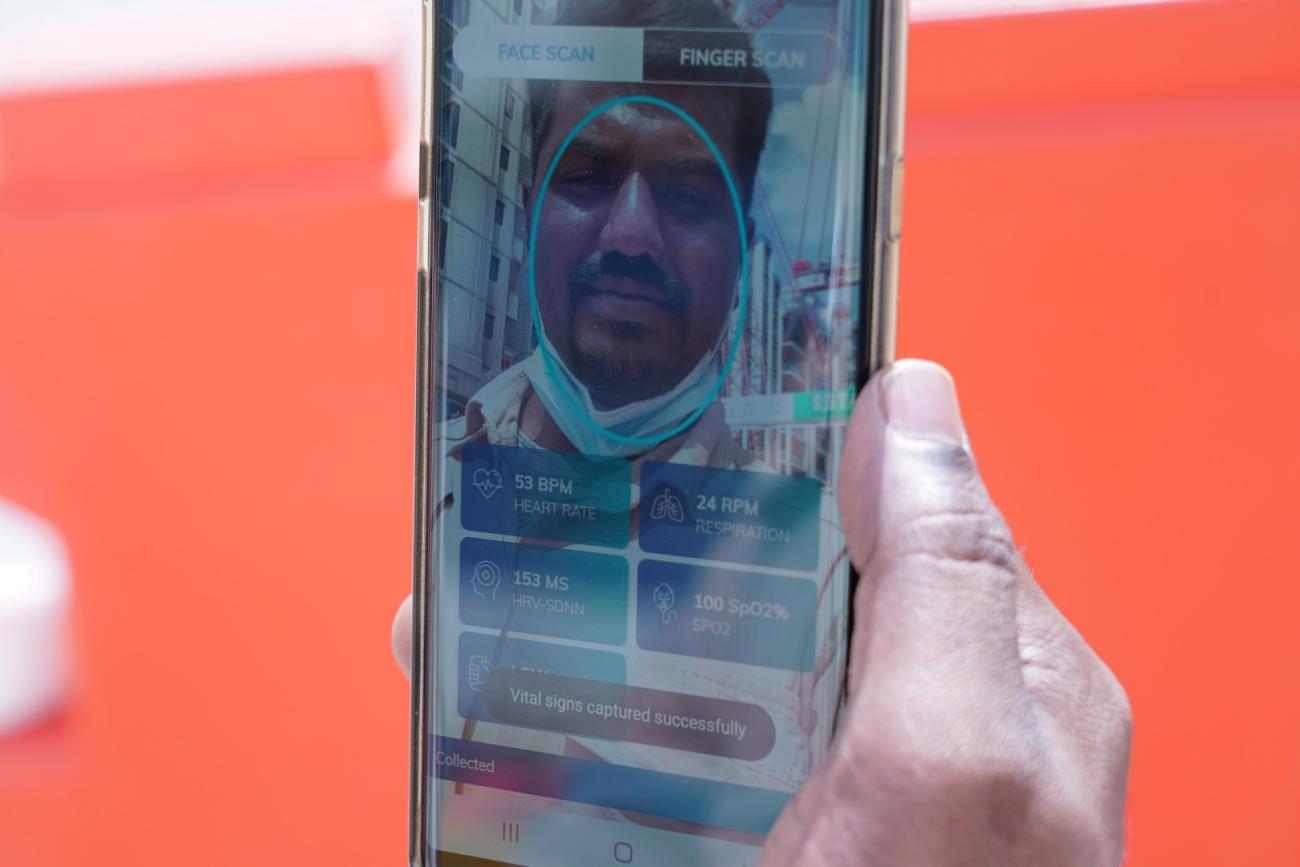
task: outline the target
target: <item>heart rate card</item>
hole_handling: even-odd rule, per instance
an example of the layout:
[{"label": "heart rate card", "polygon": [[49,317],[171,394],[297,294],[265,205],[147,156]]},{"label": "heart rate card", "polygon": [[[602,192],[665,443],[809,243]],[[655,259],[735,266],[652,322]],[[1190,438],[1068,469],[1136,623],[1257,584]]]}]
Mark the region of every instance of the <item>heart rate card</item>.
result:
[{"label": "heart rate card", "polygon": [[631,465],[622,459],[590,460],[580,455],[470,442],[464,446],[461,521],[466,530],[510,536],[618,548],[627,547],[630,532],[631,492]]}]

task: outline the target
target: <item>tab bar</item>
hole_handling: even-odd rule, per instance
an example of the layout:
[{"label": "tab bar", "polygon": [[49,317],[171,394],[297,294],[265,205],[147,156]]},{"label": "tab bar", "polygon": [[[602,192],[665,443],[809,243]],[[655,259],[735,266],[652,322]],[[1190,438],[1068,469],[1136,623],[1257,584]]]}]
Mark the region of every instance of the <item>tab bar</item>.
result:
[{"label": "tab bar", "polygon": [[456,65],[470,77],[673,84],[677,83],[749,86],[802,87],[823,82],[837,61],[836,44],[828,35],[796,32],[764,31],[752,35],[752,40],[735,31],[696,30],[472,23],[457,34],[452,50]]}]

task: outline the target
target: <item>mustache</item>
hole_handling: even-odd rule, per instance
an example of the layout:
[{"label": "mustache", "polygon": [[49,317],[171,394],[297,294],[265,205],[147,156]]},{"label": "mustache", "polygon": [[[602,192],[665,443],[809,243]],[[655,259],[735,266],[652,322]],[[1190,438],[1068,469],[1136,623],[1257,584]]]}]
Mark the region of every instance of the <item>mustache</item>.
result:
[{"label": "mustache", "polygon": [[658,289],[663,304],[673,312],[683,317],[689,316],[691,309],[691,293],[683,282],[667,273],[648,255],[630,256],[614,251],[604,253],[594,253],[575,267],[570,276],[570,298],[576,301],[580,296],[597,292],[597,281],[603,277],[624,278],[651,285]]}]

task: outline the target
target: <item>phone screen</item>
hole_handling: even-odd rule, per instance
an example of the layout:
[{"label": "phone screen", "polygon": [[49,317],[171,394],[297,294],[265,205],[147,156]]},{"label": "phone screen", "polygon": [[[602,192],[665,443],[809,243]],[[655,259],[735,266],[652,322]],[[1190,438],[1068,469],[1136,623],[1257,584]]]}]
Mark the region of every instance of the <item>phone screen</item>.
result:
[{"label": "phone screen", "polygon": [[430,472],[431,627],[427,818],[440,865],[753,864],[766,832],[828,748],[842,699],[851,575],[834,494],[844,431],[862,366],[865,172],[868,166],[869,4],[860,0],[457,0],[436,3],[437,125],[429,219],[436,221]]}]

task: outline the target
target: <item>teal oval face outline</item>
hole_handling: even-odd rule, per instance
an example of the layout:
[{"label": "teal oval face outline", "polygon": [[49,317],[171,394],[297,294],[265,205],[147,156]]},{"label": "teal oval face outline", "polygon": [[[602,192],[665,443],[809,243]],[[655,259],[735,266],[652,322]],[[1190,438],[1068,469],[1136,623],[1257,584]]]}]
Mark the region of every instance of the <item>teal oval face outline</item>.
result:
[{"label": "teal oval face outline", "polygon": [[687,430],[717,398],[737,356],[748,309],[750,245],[742,203],[732,173],[715,142],[693,116],[675,104],[656,97],[641,95],[629,95],[609,100],[591,109],[566,136],[549,165],[541,183],[530,223],[529,248],[527,272],[532,323],[548,376],[556,377],[555,364],[544,338],[535,284],[536,250],[541,208],[558,163],[576,136],[598,116],[623,104],[647,104],[666,109],[687,123],[705,143],[721,170],[734,207],[741,240],[741,261],[739,302],[734,335],[717,380],[699,406],[680,423],[661,435],[649,437],[632,437],[614,432],[597,423],[566,391],[559,394],[570,411],[601,435],[619,443],[641,446],[654,446]]}]

